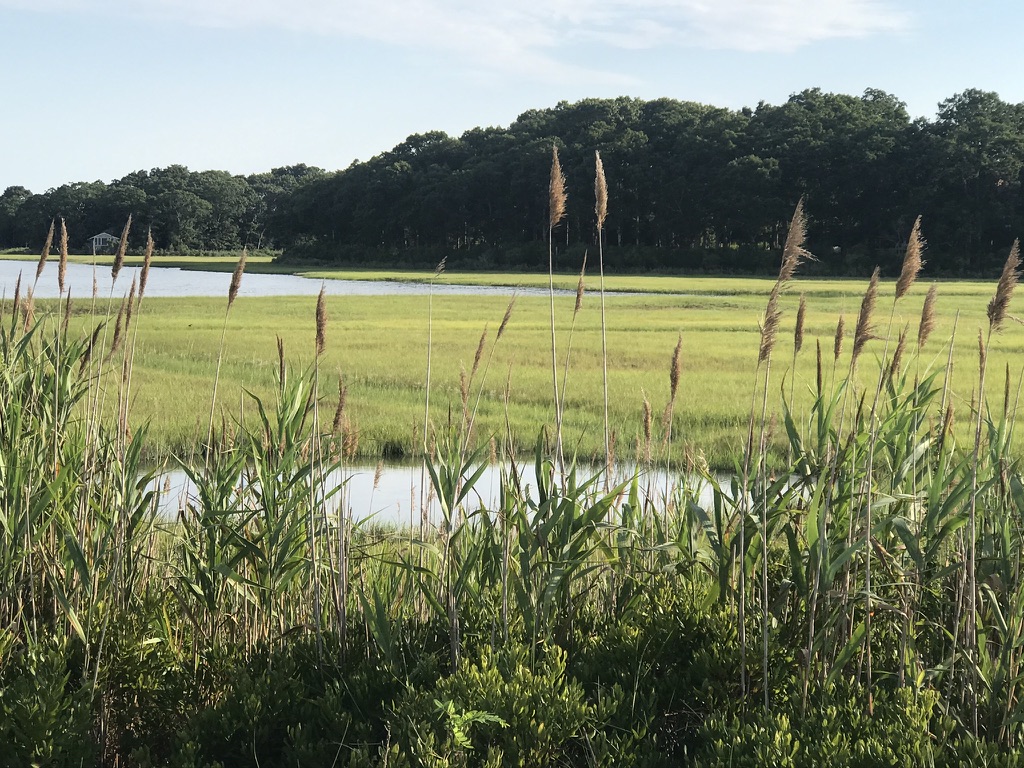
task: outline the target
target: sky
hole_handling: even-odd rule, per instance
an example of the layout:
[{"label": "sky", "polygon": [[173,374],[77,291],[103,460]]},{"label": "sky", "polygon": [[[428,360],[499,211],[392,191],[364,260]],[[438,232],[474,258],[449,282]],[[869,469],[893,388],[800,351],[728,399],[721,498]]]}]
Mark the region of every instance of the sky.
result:
[{"label": "sky", "polygon": [[1009,0],[521,0],[500,3],[489,0],[0,0],[0,190],[16,184],[36,192],[78,181],[111,181],[134,171],[176,164],[248,174],[300,163],[336,170],[390,149],[411,134],[440,129],[456,136],[476,126],[506,126],[524,111],[592,97],[674,98],[736,109],[764,102],[776,104],[807,88],[858,95],[870,87],[887,91],[906,103],[911,116],[934,119],[939,102],[971,87],[998,93],[1005,102],[1024,103],[1024,80],[1009,30],[1024,29],[1024,4]]}]

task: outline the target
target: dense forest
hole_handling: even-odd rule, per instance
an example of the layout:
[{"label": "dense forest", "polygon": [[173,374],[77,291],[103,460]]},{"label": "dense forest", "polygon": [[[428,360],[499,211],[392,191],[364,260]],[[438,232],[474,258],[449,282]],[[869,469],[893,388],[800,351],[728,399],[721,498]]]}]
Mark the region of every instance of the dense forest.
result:
[{"label": "dense forest", "polygon": [[861,272],[872,264],[896,265],[916,215],[923,215],[930,244],[930,270],[955,276],[990,268],[1024,227],[1024,105],[1003,102],[995,93],[969,89],[940,103],[934,120],[912,119],[897,97],[875,89],[854,97],[811,89],[791,96],[785,103],[738,111],[671,99],[589,99],[526,112],[507,127],[474,128],[455,138],[439,131],[415,135],[389,151],[334,173],[301,165],[245,177],[218,171],[192,172],[181,166],[137,172],[115,181],[68,184],[41,194],[10,186],[0,197],[0,248],[39,247],[52,217],[63,216],[80,240],[105,230],[116,234],[129,212],[135,216],[138,239],[150,225],[159,248],[170,252],[269,247],[283,250],[285,258],[402,265],[431,264],[442,255],[463,266],[529,268],[546,264],[546,186],[552,144],[558,146],[569,183],[569,215],[557,234],[561,268],[574,268],[594,241],[593,196],[594,151],[602,153],[612,200],[606,226],[608,264],[614,268],[751,272],[771,269],[764,251],[778,247],[795,200],[804,195],[811,222],[809,241],[823,273]]}]

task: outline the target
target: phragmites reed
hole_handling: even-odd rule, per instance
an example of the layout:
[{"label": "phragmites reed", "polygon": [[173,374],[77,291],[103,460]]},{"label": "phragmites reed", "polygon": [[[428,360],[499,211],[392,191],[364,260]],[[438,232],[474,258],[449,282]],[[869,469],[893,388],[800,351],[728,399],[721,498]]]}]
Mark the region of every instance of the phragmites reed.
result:
[{"label": "phragmites reed", "polygon": [[325,285],[322,285],[321,289],[318,295],[315,313],[316,323],[316,355],[319,356],[324,352],[325,346],[325,336],[327,319],[325,301]]},{"label": "phragmites reed", "polygon": [[116,353],[120,347],[122,338],[126,311],[126,300],[123,300],[118,314],[116,319],[111,346],[108,356],[108,359]]},{"label": "phragmites reed", "polygon": [[646,393],[644,393],[643,402],[643,426],[644,442],[643,459],[645,464],[649,464],[651,460],[652,424],[652,408]]},{"label": "phragmites reed", "polygon": [[68,331],[70,319],[72,312],[72,301],[70,289],[65,302],[61,328],[62,328],[62,333],[66,335]]},{"label": "phragmites reed", "polygon": [[33,290],[30,288],[25,299],[21,302],[21,308],[24,324],[24,330],[27,332],[33,324],[35,316],[35,303]]},{"label": "phragmites reed", "polygon": [[845,320],[843,315],[841,314],[838,320],[835,334],[833,351],[834,355],[834,361],[838,361],[839,358],[842,352],[845,333]]},{"label": "phragmites reed", "polygon": [[247,257],[247,248],[243,248],[242,252],[234,270],[229,287],[227,308],[229,309],[237,297],[240,287],[243,273],[245,268]]},{"label": "phragmites reed", "polygon": [[924,264],[922,257],[924,249],[926,243],[921,234],[921,216],[918,216],[913,226],[909,239],[900,275],[896,285],[895,300],[902,298],[909,290],[915,281]]},{"label": "phragmites reed", "polygon": [[127,301],[125,317],[125,327],[126,329],[130,327],[136,297],[137,285],[137,279],[133,277]]},{"label": "phragmites reed", "polygon": [[485,346],[488,330],[487,326],[485,325],[479,340],[477,349],[476,349],[470,375],[470,379],[474,378],[478,370],[479,366]]},{"label": "phragmites reed", "polygon": [[978,336],[979,358],[979,372],[983,379],[987,363],[987,351],[984,338],[980,329],[979,328]]},{"label": "phragmites reed", "polygon": [[463,409],[464,415],[468,418],[469,380],[466,370],[464,366],[460,366],[459,382],[460,392],[460,397]]},{"label": "phragmites reed", "polygon": [[59,244],[58,286],[60,294],[64,293],[66,282],[66,275],[68,255],[68,234],[65,219],[61,217],[61,224]]},{"label": "phragmites reed", "polygon": [[875,267],[867,289],[863,297],[857,323],[854,334],[854,342],[852,356],[853,364],[855,364],[867,343],[875,337],[872,316],[876,303],[879,280],[879,268]]},{"label": "phragmites reed", "polygon": [[595,175],[595,203],[596,224],[599,234],[603,229],[605,220],[607,216],[608,208],[608,191],[606,178],[602,160],[598,151],[595,151],[596,174]]},{"label": "phragmites reed", "polygon": [[112,278],[112,282],[116,282],[119,273],[123,265],[127,249],[129,236],[132,222],[132,216],[130,213],[124,227],[116,250],[111,272]]},{"label": "phragmites reed", "polygon": [[918,337],[917,341],[918,349],[922,349],[936,325],[935,308],[935,304],[937,296],[937,286],[933,283],[927,293],[922,308],[922,312],[918,332]]},{"label": "phragmites reed", "polygon": [[20,272],[16,281],[13,299],[13,307],[12,316],[16,314],[20,308],[21,294],[22,272]]},{"label": "phragmites reed", "polygon": [[139,277],[139,288],[138,299],[141,303],[147,285],[154,249],[154,242],[150,228],[147,232],[147,239],[144,256],[143,263]]},{"label": "phragmites reed", "polygon": [[584,283],[587,258],[587,254],[585,251],[578,280],[573,315],[577,315],[581,308],[585,289]]},{"label": "phragmites reed", "polygon": [[907,340],[908,328],[904,327],[900,332],[898,337],[898,341],[891,360],[887,373],[888,379],[893,380],[898,378],[901,368]]},{"label": "phragmites reed", "polygon": [[279,388],[283,393],[286,379],[286,369],[284,343],[281,336],[277,334],[276,338],[278,357]]},{"label": "phragmites reed", "polygon": [[796,270],[804,260],[813,258],[812,254],[803,247],[806,237],[807,220],[804,208],[804,201],[802,197],[797,204],[787,233],[779,275],[779,282],[787,282],[792,279]]},{"label": "phragmites reed", "polygon": [[1015,240],[1008,257],[997,285],[997,289],[995,294],[988,304],[987,314],[991,331],[998,331],[1006,317],[1009,304],[1015,287],[1019,279],[1019,274],[1018,270],[1020,265],[1019,246],[1019,240]]},{"label": "phragmites reed", "polygon": [[445,255],[436,266],[434,276],[435,278],[441,275],[445,271],[446,265],[447,255]]},{"label": "phragmites reed", "polygon": [[338,400],[332,424],[332,433],[336,436],[341,434],[347,397],[347,387],[340,372],[339,371],[338,386]]},{"label": "phragmites reed", "polygon": [[40,253],[40,257],[38,261],[35,279],[38,281],[45,267],[46,263],[51,251],[55,230],[55,223],[52,219],[47,234],[45,238],[43,247]]},{"label": "phragmites reed", "polygon": [[90,362],[102,328],[104,327],[104,323],[98,323],[91,336],[79,365],[79,375],[83,372]]},{"label": "phragmites reed", "polygon": [[496,336],[496,341],[501,338],[511,318],[516,300],[515,294],[513,294],[498,329]]},{"label": "phragmites reed", "polygon": [[819,395],[823,392],[823,365],[821,341],[820,339],[816,339],[816,381],[817,391]]},{"label": "phragmites reed", "polygon": [[766,306],[764,318],[761,329],[761,340],[758,359],[758,365],[769,360],[776,340],[781,320],[782,313],[779,303],[781,291],[781,282],[776,282],[772,289]]},{"label": "phragmites reed", "polygon": [[552,163],[550,172],[549,191],[549,228],[554,228],[565,216],[567,197],[565,186],[565,177],[562,171],[558,155],[557,146],[552,145]]},{"label": "phragmites reed", "polygon": [[681,358],[682,338],[680,332],[672,357],[670,371],[670,402],[675,402],[679,383],[681,375]]},{"label": "phragmites reed", "polygon": [[798,354],[802,348],[804,337],[804,330],[807,308],[805,295],[801,294],[797,313],[794,334],[794,355]]}]

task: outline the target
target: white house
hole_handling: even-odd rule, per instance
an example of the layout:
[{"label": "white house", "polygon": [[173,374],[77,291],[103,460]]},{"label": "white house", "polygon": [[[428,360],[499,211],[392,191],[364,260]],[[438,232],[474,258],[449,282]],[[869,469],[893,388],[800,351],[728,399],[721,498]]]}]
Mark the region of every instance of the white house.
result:
[{"label": "white house", "polygon": [[103,232],[89,238],[87,242],[93,253],[99,252],[112,249],[119,244],[119,238],[107,232]]}]

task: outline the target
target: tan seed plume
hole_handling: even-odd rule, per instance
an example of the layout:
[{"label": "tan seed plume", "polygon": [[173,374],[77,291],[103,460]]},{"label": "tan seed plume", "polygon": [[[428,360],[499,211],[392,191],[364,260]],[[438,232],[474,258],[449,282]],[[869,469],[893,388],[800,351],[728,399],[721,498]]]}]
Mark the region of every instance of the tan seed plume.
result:
[{"label": "tan seed plume", "polygon": [[875,337],[872,316],[876,302],[879,280],[879,269],[877,266],[872,275],[867,289],[863,298],[854,335],[853,359],[854,365],[867,343]]},{"label": "tan seed plume", "polygon": [[30,287],[25,298],[22,302],[21,307],[24,325],[24,331],[28,332],[34,321],[35,309],[34,292]]},{"label": "tan seed plume", "polygon": [[759,351],[758,364],[764,363],[770,358],[777,336],[781,321],[782,312],[779,303],[782,282],[776,282],[770,293],[761,329],[761,341]]},{"label": "tan seed plume", "polygon": [[485,346],[488,330],[486,324],[478,343],[478,346],[475,352],[474,359],[470,375],[470,379],[474,378],[478,370],[479,366]]},{"label": "tan seed plume", "polygon": [[894,380],[898,378],[901,368],[907,340],[908,328],[904,327],[900,332],[898,337],[898,341],[891,360],[888,370],[887,375],[890,380]]},{"label": "tan seed plume", "polygon": [[584,254],[576,290],[576,296],[574,308],[574,316],[577,315],[581,308],[585,290],[584,286],[585,272],[587,260],[587,253],[585,250]]},{"label": "tan seed plume", "polygon": [[596,200],[595,209],[597,228],[599,233],[603,230],[608,210],[608,191],[604,168],[599,152],[595,151],[596,172],[595,177],[595,198]]},{"label": "tan seed plume", "polygon": [[72,308],[72,299],[70,289],[65,302],[62,324],[62,332],[65,336],[68,331],[70,319],[73,311]]},{"label": "tan seed plume", "polygon": [[125,320],[125,327],[126,329],[130,327],[136,295],[137,287],[137,279],[133,277],[127,301]]},{"label": "tan seed plume", "polygon": [[316,355],[319,356],[325,351],[325,336],[327,320],[325,301],[325,285],[322,286],[318,296],[315,313],[316,323]]},{"label": "tan seed plume", "polygon": [[21,294],[22,272],[20,272],[16,281],[13,299],[13,305],[12,318],[16,315],[20,308]]},{"label": "tan seed plume", "polygon": [[989,320],[990,330],[995,331],[999,330],[1006,317],[1010,301],[1015,287],[1019,279],[1020,258],[1019,253],[1019,240],[1015,240],[1008,257],[997,285],[997,289],[995,294],[988,304],[987,315]]},{"label": "tan seed plume", "polygon": [[276,339],[278,356],[279,368],[279,387],[283,392],[286,378],[286,369],[284,343],[281,336],[277,334]]},{"label": "tan seed plume", "polygon": [[138,299],[141,303],[147,285],[154,249],[154,242],[150,228],[147,232],[147,240],[145,250],[143,263],[139,278],[139,290]]},{"label": "tan seed plume", "polygon": [[807,308],[805,295],[801,293],[796,319],[796,323],[794,333],[794,355],[798,354],[802,348],[804,336],[804,330]]},{"label": "tan seed plume", "polygon": [[55,230],[55,223],[52,219],[51,221],[37,265],[36,275],[35,279],[38,281],[45,267],[46,263],[51,251]]},{"label": "tan seed plume", "polygon": [[496,341],[501,338],[511,318],[516,299],[515,293],[513,295],[508,305],[496,335]]},{"label": "tan seed plume", "polygon": [[821,341],[820,339],[816,339],[816,379],[817,391],[820,395],[823,390],[823,365]]},{"label": "tan seed plume", "polygon": [[123,333],[124,322],[126,311],[126,300],[123,300],[115,322],[115,326],[110,350],[108,354],[108,359],[116,353],[120,347]]},{"label": "tan seed plume", "polygon": [[332,425],[332,431],[334,435],[340,434],[342,429],[344,414],[347,398],[347,387],[340,372],[339,371],[338,388],[338,401]]},{"label": "tan seed plume", "polygon": [[922,312],[919,326],[917,344],[919,350],[922,349],[935,327],[936,323],[935,310],[935,304],[937,296],[937,286],[933,283],[927,293],[922,308]]},{"label": "tan seed plume", "polygon": [[680,332],[672,357],[670,371],[670,402],[674,403],[676,399],[678,387],[681,375],[681,350],[682,340]]},{"label": "tan seed plume", "polygon": [[644,448],[643,455],[645,464],[649,464],[651,460],[652,422],[652,410],[650,402],[644,392],[643,403],[643,418]]},{"label": "tan seed plume", "polygon": [[436,266],[434,276],[435,278],[441,275],[445,271],[446,265],[447,255],[445,255]]},{"label": "tan seed plume", "polygon": [[132,222],[132,216],[130,213],[122,232],[115,255],[111,272],[112,278],[112,282],[116,282],[119,273],[123,265],[128,245],[128,241]]},{"label": "tan seed plume", "polygon": [[552,146],[552,160],[549,185],[549,229],[553,229],[565,216],[567,197],[565,186],[565,177],[562,171],[556,146]]},{"label": "tan seed plume", "polygon": [[229,287],[227,308],[230,309],[238,294],[247,259],[247,248],[243,248],[242,252],[234,270]]},{"label": "tan seed plume", "polygon": [[91,360],[93,353],[99,337],[100,331],[105,323],[98,323],[92,334],[89,342],[79,364],[79,373],[82,373]]},{"label": "tan seed plume", "polygon": [[791,280],[800,264],[807,259],[813,259],[812,254],[803,247],[806,237],[807,221],[804,209],[804,199],[801,197],[797,204],[788,230],[781,263],[779,277],[779,282],[787,282]]},{"label": "tan seed plume", "polygon": [[65,289],[67,264],[68,258],[68,234],[65,219],[61,216],[60,225],[61,223],[59,245],[58,283],[59,291],[62,295]]},{"label": "tan seed plume", "polygon": [[900,275],[896,285],[895,297],[897,301],[907,293],[917,278],[924,264],[922,257],[926,243],[921,234],[921,216],[918,216],[913,226],[909,239]]},{"label": "tan seed plume", "polygon": [[841,355],[842,351],[845,332],[845,323],[844,316],[840,315],[837,325],[834,340],[834,360],[837,361]]}]

